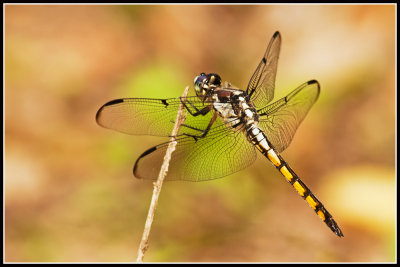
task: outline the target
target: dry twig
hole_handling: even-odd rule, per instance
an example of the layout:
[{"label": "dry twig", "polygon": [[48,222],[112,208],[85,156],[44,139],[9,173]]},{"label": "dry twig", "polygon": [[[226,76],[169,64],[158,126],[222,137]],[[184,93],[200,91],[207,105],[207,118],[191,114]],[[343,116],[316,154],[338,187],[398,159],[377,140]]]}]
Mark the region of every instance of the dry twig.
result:
[{"label": "dry twig", "polygon": [[[164,159],[157,181],[153,184],[154,186],[152,198],[148,214],[146,221],[144,230],[138,252],[137,262],[142,262],[144,255],[148,248],[148,243],[149,235],[159,197],[161,190],[162,184],[167,174],[168,168],[172,153],[175,149],[176,144],[177,144],[175,136],[177,136],[180,127],[186,118],[187,113],[183,114],[184,108],[182,103],[181,103],[178,110],[177,117],[172,134],[172,138],[165,155]],[[182,96],[182,100],[185,101],[189,87],[187,85]]]}]

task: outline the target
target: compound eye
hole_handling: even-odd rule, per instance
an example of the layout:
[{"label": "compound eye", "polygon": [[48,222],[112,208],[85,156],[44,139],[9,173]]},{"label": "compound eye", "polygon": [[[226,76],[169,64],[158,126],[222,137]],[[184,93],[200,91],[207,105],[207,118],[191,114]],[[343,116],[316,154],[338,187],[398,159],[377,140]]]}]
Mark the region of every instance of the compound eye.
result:
[{"label": "compound eye", "polygon": [[196,92],[200,92],[202,89],[204,85],[208,83],[207,76],[206,74],[202,73],[194,79],[194,85]]},{"label": "compound eye", "polygon": [[210,79],[209,84],[210,86],[217,87],[221,86],[222,81],[219,75],[214,73],[210,74],[208,75],[210,75]]}]

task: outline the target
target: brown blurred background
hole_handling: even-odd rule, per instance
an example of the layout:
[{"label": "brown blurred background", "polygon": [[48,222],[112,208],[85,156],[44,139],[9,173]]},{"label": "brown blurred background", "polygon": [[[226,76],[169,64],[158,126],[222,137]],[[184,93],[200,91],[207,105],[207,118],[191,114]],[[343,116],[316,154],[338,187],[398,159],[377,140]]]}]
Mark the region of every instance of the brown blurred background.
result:
[{"label": "brown blurred background", "polygon": [[332,233],[275,169],[260,155],[254,165],[229,177],[203,183],[173,182],[164,184],[144,261],[165,262],[239,261],[245,262],[395,262],[395,213],[395,5],[163,5],[75,5],[5,5],[5,262],[134,262],[152,194],[152,183],[135,179],[132,174],[133,163],[144,150],[167,139],[156,137],[126,135],[99,127],[95,121],[95,113],[101,105],[112,99],[124,97],[175,97],[181,95],[186,85],[192,86],[193,78],[201,72],[216,72],[236,86],[245,88],[275,30],[281,31],[282,45],[276,84],[276,98],[280,98],[305,81],[316,78],[321,84],[321,95],[300,127],[291,145],[282,155],[333,215],[344,232],[344,238],[339,238]]}]

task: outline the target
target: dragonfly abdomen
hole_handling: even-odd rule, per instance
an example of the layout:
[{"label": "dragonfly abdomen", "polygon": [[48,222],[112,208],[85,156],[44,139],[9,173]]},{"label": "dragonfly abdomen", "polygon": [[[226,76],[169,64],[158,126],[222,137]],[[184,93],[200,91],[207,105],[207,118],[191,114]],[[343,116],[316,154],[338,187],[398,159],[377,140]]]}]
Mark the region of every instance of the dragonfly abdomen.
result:
[{"label": "dragonfly abdomen", "polygon": [[337,236],[342,237],[343,235],[342,231],[334,220],[330,213],[326,210],[324,206],[311,191],[302,181],[295,172],[291,169],[287,163],[274,149],[261,129],[254,125],[247,128],[247,136],[249,141],[254,144],[257,148],[278,170],[295,189],[299,194],[310,206],[316,213]]}]

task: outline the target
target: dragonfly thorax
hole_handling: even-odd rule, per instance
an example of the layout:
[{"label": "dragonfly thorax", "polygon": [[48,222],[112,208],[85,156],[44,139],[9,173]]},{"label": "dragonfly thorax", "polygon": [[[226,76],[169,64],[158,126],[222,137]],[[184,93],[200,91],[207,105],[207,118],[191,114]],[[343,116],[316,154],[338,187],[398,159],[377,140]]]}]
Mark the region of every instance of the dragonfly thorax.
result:
[{"label": "dragonfly thorax", "polygon": [[[214,91],[212,96],[213,106],[223,120],[225,124],[237,129],[243,129],[258,123],[259,117],[255,108],[252,102],[248,100],[247,93],[244,91],[238,89],[226,88],[219,88]],[[246,127],[242,127],[236,128],[240,125]]]}]

